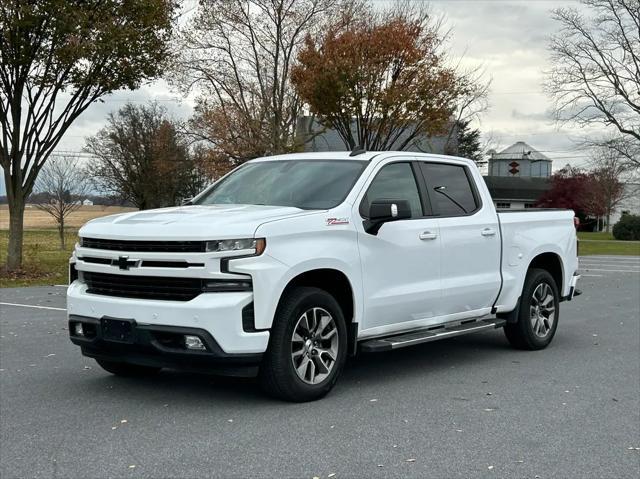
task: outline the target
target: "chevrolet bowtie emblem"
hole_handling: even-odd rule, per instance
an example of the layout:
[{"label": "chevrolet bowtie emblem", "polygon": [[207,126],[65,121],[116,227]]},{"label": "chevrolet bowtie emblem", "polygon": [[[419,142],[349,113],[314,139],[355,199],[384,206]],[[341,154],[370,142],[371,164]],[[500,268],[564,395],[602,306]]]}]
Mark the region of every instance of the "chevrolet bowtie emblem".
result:
[{"label": "chevrolet bowtie emblem", "polygon": [[118,266],[120,270],[127,270],[132,267],[137,267],[139,264],[140,260],[130,260],[129,261],[128,256],[121,256],[116,260],[117,259],[112,260],[112,265],[114,266]]}]

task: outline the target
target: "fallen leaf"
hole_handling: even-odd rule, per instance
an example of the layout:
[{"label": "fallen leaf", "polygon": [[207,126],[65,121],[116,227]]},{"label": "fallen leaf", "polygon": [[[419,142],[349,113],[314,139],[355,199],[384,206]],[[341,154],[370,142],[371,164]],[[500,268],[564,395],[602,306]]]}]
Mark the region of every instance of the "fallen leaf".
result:
[{"label": "fallen leaf", "polygon": [[83,369],[86,370],[92,369],[90,368],[92,367],[88,366],[85,365]]},{"label": "fallen leaf", "polygon": [[228,422],[231,423],[233,422],[233,419],[228,419]]},{"label": "fallen leaf", "polygon": [[379,464],[376,466],[380,468],[383,467],[385,466],[382,464]]},{"label": "fallen leaf", "polygon": [[407,462],[414,462],[417,460],[414,458],[410,458],[405,461]]},{"label": "fallen leaf", "polygon": [[336,475],[335,473],[331,473],[326,477],[330,478],[334,477]]},{"label": "fallen leaf", "polygon": [[128,467],[131,469],[133,469],[137,466],[135,465],[130,465]]},{"label": "fallen leaf", "polygon": [[113,427],[110,429],[115,430],[117,429],[117,426],[111,426]]},{"label": "fallen leaf", "polygon": [[488,466],[488,470],[493,470],[494,468],[494,466]]},{"label": "fallen leaf", "polygon": [[491,412],[496,410],[493,408],[485,408],[484,411],[487,412]]},{"label": "fallen leaf", "polygon": [[122,419],[120,422],[123,424],[128,422],[126,419]]},{"label": "fallen leaf", "polygon": [[370,399],[370,402],[376,402],[379,400],[377,399]]}]

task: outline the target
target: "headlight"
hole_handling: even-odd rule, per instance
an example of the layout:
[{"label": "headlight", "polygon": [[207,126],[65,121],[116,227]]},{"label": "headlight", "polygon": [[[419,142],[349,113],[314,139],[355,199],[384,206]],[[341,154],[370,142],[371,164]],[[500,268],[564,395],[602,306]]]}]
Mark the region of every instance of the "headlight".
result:
[{"label": "headlight", "polygon": [[243,239],[215,240],[206,242],[206,252],[230,252],[248,250],[253,250],[255,255],[261,255],[266,246],[266,240],[263,238],[245,238]]}]

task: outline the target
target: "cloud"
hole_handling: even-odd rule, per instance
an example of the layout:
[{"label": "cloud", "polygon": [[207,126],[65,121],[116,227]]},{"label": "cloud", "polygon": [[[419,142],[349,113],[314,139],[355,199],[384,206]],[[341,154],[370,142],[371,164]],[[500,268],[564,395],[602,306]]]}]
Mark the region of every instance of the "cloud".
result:
[{"label": "cloud", "polygon": [[[490,110],[483,116],[479,126],[485,135],[498,139],[499,147],[503,148],[516,141],[525,141],[537,149],[564,153],[549,153],[551,158],[565,156],[567,160],[579,164],[583,162],[582,153],[570,151],[576,148],[576,141],[587,132],[579,128],[555,124],[551,110],[552,105],[549,96],[543,91],[544,73],[550,67],[547,47],[550,36],[556,32],[558,26],[551,17],[551,9],[568,6],[582,8],[577,2],[561,1],[446,1],[433,1],[434,13],[444,14],[452,31],[450,45],[453,55],[465,55],[464,65],[484,65],[492,80],[492,86],[489,98]],[[606,130],[602,128],[597,130],[600,134]]]}]

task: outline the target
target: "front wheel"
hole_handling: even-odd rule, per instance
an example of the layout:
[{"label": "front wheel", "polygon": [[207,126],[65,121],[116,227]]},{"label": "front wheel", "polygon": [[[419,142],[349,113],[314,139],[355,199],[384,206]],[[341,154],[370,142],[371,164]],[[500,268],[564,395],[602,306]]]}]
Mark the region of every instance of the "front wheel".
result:
[{"label": "front wheel", "polygon": [[512,346],[519,349],[532,350],[544,349],[552,340],[557,328],[559,312],[559,295],[556,282],[548,271],[541,269],[530,269],[527,274],[520,302],[517,320],[515,323],[509,323],[504,326],[505,335]]},{"label": "front wheel", "polygon": [[297,287],[284,294],[275,316],[268,348],[260,369],[260,379],[263,387],[269,394],[282,399],[299,402],[314,400],[323,397],[333,388],[345,363],[347,350],[347,331],[342,310],[333,296],[321,289],[309,287]]}]

